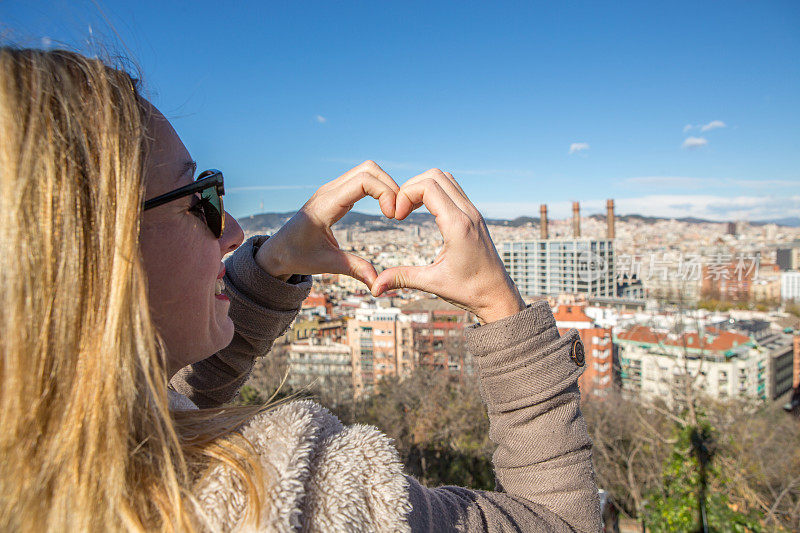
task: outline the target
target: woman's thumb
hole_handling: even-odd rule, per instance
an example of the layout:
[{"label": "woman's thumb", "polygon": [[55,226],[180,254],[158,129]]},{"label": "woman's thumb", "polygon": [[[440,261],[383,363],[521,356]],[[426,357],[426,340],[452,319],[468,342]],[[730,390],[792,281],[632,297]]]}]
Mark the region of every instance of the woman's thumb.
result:
[{"label": "woman's thumb", "polygon": [[331,272],[334,273],[344,274],[354,278],[364,283],[368,287],[372,287],[377,276],[377,272],[372,264],[364,259],[355,255],[345,252],[337,251],[334,258],[332,259]]},{"label": "woman's thumb", "polygon": [[410,288],[428,291],[429,266],[402,266],[398,267],[389,268],[381,272],[373,284],[371,291],[373,296],[379,296],[386,291],[399,288]]}]

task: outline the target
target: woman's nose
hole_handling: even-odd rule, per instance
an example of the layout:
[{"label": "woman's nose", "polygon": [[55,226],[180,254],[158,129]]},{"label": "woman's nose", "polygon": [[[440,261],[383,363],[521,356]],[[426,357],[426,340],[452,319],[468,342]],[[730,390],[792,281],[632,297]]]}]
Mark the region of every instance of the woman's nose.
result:
[{"label": "woman's nose", "polygon": [[223,234],[219,240],[223,255],[231,252],[238,248],[243,242],[244,238],[244,234],[242,229],[234,217],[232,216],[226,211],[225,214],[226,218],[225,223],[225,228]]}]

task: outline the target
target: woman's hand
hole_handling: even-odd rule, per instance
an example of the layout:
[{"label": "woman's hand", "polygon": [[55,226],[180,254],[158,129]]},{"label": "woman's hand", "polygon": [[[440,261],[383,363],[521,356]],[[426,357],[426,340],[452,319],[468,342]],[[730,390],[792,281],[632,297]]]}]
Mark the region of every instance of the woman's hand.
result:
[{"label": "woman's hand", "polygon": [[256,255],[256,261],[263,270],[274,277],[285,280],[293,274],[339,273],[348,275],[365,283],[369,288],[378,275],[373,265],[364,259],[341,250],[330,227],[345,215],[359,199],[370,196],[378,200],[383,214],[389,218],[394,218],[396,195],[399,188],[395,181],[373,161],[366,161],[334,180],[320,187],[302,208],[275,234],[261,245]]},{"label": "woman's hand", "polygon": [[405,266],[386,269],[380,273],[372,286],[372,294],[377,296],[390,289],[397,288],[413,288],[435,294],[456,305],[475,314],[484,324],[515,314],[525,308],[525,304],[518,290],[508,275],[491,239],[482,217],[452,176],[437,169],[432,169],[403,183],[397,195],[395,218],[402,220],[415,209],[424,204],[436,218],[436,222],[444,239],[443,248],[432,264],[425,266]]}]

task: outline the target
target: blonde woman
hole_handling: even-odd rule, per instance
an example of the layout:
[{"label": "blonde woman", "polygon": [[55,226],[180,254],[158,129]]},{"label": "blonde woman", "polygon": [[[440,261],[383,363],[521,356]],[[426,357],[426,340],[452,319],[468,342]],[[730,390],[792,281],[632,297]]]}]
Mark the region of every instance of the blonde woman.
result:
[{"label": "blonde woman", "polygon": [[[320,188],[284,228],[272,236],[244,240],[240,227],[223,209],[224,180],[219,170],[195,174],[195,164],[167,120],[137,93],[136,83],[124,72],[71,52],[23,50],[0,48],[0,289],[3,293],[0,380],[0,528],[4,531],[214,530],[315,531],[595,531],[599,525],[598,497],[591,465],[591,445],[580,410],[576,380],[583,364],[582,347],[574,331],[560,338],[546,303],[526,307],[502,266],[479,213],[450,174],[433,169],[399,186],[374,163],[366,162]],[[427,488],[405,474],[391,441],[372,427],[344,426],[323,408],[307,400],[265,409],[219,407],[235,395],[255,361],[290,323],[309,289],[311,273],[342,272],[363,281],[377,295],[393,287],[412,287],[433,293],[475,313],[481,323],[467,332],[469,347],[476,357],[496,450],[497,493],[453,487]],[[435,216],[446,244],[433,265],[376,271],[367,261],[340,251],[329,227],[366,195],[377,198],[384,216],[401,220],[423,203]]]}]

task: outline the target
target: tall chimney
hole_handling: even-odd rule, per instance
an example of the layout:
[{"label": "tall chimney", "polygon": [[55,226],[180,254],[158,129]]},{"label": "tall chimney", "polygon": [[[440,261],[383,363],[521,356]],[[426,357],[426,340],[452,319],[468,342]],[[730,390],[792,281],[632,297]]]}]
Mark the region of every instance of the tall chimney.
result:
[{"label": "tall chimney", "polygon": [[607,208],[607,239],[615,239],[615,224],[614,203],[614,199],[608,199],[606,204]]},{"label": "tall chimney", "polygon": [[549,239],[549,233],[547,213],[547,204],[540,204],[540,239],[545,240]]},{"label": "tall chimney", "polygon": [[575,239],[580,238],[581,234],[580,233],[580,211],[579,202],[575,201],[577,202],[573,202],[573,235]]}]

